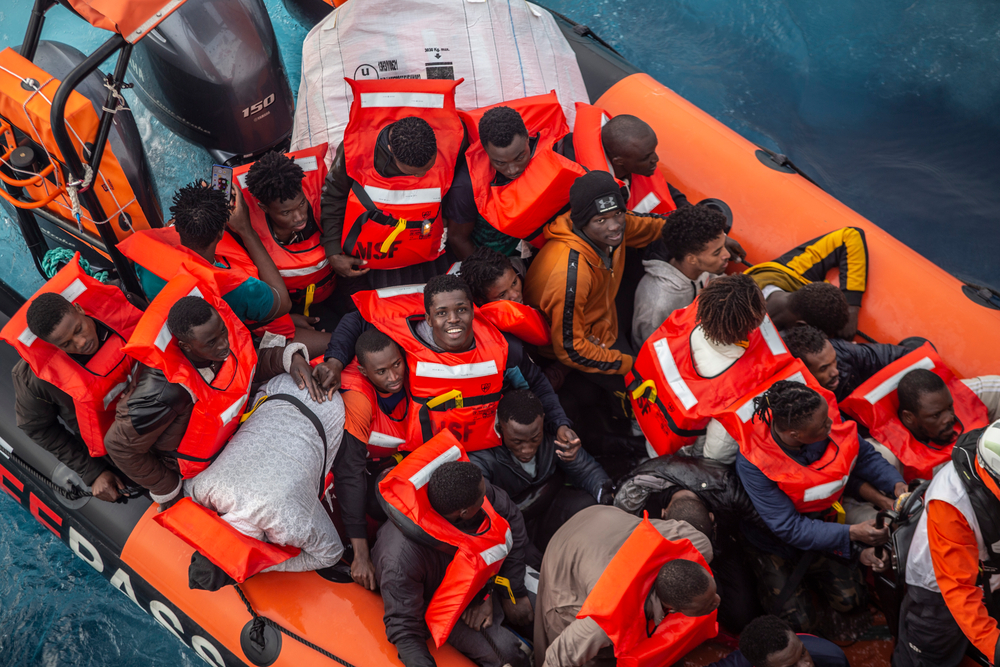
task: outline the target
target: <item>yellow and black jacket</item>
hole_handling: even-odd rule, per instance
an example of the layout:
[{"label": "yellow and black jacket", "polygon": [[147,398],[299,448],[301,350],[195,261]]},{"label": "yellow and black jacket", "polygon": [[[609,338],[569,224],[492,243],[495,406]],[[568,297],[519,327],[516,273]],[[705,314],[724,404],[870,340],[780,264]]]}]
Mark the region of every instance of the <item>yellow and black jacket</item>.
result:
[{"label": "yellow and black jacket", "polygon": [[794,292],[804,285],[823,280],[830,269],[839,265],[840,286],[850,306],[860,306],[867,282],[868,253],[864,230],[854,227],[845,227],[804,243],[772,261],[755,265],[745,271],[762,289],[769,285],[774,285],[787,292]]}]

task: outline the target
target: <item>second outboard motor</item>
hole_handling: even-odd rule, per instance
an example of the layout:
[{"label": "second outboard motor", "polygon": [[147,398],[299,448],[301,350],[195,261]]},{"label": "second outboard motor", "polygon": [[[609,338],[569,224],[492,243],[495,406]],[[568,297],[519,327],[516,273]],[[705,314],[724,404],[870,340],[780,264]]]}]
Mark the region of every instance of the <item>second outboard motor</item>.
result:
[{"label": "second outboard motor", "polygon": [[232,165],[246,162],[271,149],[284,149],[290,137],[293,119],[294,101],[270,19],[261,0],[189,0],[135,46],[129,66],[136,92],[145,105],[165,126],[207,149],[218,162]]}]

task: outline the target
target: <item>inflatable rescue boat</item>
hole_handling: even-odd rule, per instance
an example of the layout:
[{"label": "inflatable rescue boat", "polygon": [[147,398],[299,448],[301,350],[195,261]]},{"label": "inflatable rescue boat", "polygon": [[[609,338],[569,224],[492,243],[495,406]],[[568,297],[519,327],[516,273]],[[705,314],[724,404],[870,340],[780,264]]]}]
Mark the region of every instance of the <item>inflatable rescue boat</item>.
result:
[{"label": "inflatable rescue boat", "polygon": [[[11,207],[39,270],[45,250],[61,245],[82,252],[95,268],[108,270],[133,292],[141,292],[132,269],[115,245],[134,230],[163,225],[137,130],[129,114],[117,114],[127,73],[145,103],[175,131],[203,144],[219,159],[236,163],[289,144],[293,111],[291,92],[277,58],[270,23],[259,0],[150,0],[107,2],[64,0],[81,18],[109,32],[110,39],[90,56],[40,39],[45,12],[55,0],[37,0],[22,47],[0,51],[0,176],[5,204]],[[10,370],[19,358],[13,347],[1,345],[0,358],[0,487],[77,555],[211,665],[399,665],[394,646],[386,640],[381,598],[353,583],[341,571],[257,574],[240,585],[213,592],[188,589],[188,568],[194,549],[155,521],[156,505],[140,493],[121,504],[92,501],[80,479],[16,428]],[[632,113],[645,119],[659,135],[660,169],[692,201],[715,197],[732,210],[732,235],[742,243],[751,262],[767,261],[805,240],[850,224],[865,229],[870,255],[869,283],[859,324],[866,339],[892,343],[914,334],[932,340],[948,365],[962,378],[996,371],[1000,357],[1000,301],[990,291],[957,280],[821,190],[781,156],[759,148],[634,67],[584,26],[525,2],[532,18],[558,28],[552,38],[575,57],[582,82],[587,100],[612,114]],[[285,0],[302,21],[319,22],[311,34],[337,34],[337,11],[317,0]],[[184,27],[208,20],[215,30],[228,30],[233,48],[220,56]],[[0,320],[4,325],[25,299],[0,282]],[[475,74],[438,61],[427,65],[426,75],[475,80]],[[400,75],[398,61],[379,57],[379,45],[370,47],[372,71]],[[472,664],[447,644],[433,653],[441,666]],[[224,76],[225,67],[203,65],[218,57],[241,59],[242,72]],[[98,65],[117,53],[115,70],[107,79],[97,72]],[[263,643],[251,639],[257,615],[266,620]],[[315,134],[296,126],[296,141],[309,141]]]}]

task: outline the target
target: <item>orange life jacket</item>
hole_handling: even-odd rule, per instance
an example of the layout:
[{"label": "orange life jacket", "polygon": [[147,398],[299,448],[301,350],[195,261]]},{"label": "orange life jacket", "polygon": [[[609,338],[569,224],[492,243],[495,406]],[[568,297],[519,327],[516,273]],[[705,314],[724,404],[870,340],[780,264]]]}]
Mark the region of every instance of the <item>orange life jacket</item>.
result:
[{"label": "orange life jacket", "polygon": [[[462,81],[405,79],[383,80],[347,80],[355,95],[343,143],[346,172],[354,181],[346,206],[343,228],[342,245],[346,253],[366,260],[368,268],[385,269],[399,268],[437,259],[445,250],[444,223],[441,213],[442,199],[451,186],[464,135],[461,121],[455,108],[454,89]],[[398,176],[387,178],[378,173],[374,163],[376,145],[379,134],[389,124],[407,116],[417,116],[427,121],[434,131],[438,150],[435,164],[424,177]]]},{"label": "orange life jacket", "polygon": [[[590,170],[602,170],[614,174],[614,169],[604,151],[601,139],[601,129],[613,116],[605,110],[585,103],[577,102],[573,139],[574,151],[577,162]],[[676,209],[667,181],[661,172],[657,171],[653,176],[631,175],[628,201],[626,205],[628,210],[641,214],[653,213],[665,215]]]},{"label": "orange life jacket", "polygon": [[[800,513],[818,512],[829,509],[840,497],[857,460],[859,449],[857,425],[854,421],[842,421],[837,403],[832,393],[820,386],[802,362],[797,360],[753,389],[717,418],[739,443],[741,453],[790,498]],[[834,421],[824,456],[808,466],[804,466],[788,456],[775,440],[770,426],[753,417],[754,412],[753,399],[761,395],[778,380],[797,381],[811,388],[821,395],[827,403],[829,416]]]},{"label": "orange life jacket", "polygon": [[423,284],[359,292],[353,297],[362,317],[391,338],[404,350],[408,368],[408,382],[411,400],[416,404],[410,414],[407,442],[401,449],[408,450],[416,448],[442,430],[450,430],[469,452],[501,445],[495,427],[495,414],[502,390],[508,347],[503,335],[477,311],[473,319],[474,347],[463,353],[438,353],[431,350],[416,337],[411,327],[424,317]]},{"label": "orange life jacket", "polygon": [[708,422],[753,387],[770,377],[793,360],[770,319],[766,318],[760,327],[750,334],[748,347],[742,356],[720,375],[710,378],[700,376],[694,366],[689,340],[697,325],[697,300],[684,309],[674,311],[644,344],[635,359],[632,370],[626,377],[627,390],[636,416],[645,436],[659,455],[672,454],[704,433]]},{"label": "orange life jacket", "polygon": [[279,564],[297,555],[302,551],[297,547],[268,543],[241,533],[224,520],[215,512],[200,505],[186,496],[168,509],[153,516],[154,521],[176,535],[239,583],[269,567]]},{"label": "orange life jacket", "polygon": [[371,405],[372,417],[371,428],[367,448],[369,458],[378,459],[394,455],[400,447],[406,443],[410,402],[409,397],[402,399],[403,413],[398,419],[386,414],[379,408],[377,391],[372,383],[365,378],[358,369],[357,360],[342,370],[340,392],[353,391],[362,394]]},{"label": "orange life jacket", "polygon": [[442,432],[402,460],[379,484],[379,491],[390,519],[408,538],[454,556],[428,606],[425,619],[437,647],[442,646],[461,615],[491,577],[497,574],[513,543],[509,523],[495,511],[488,499],[484,499],[482,508],[486,515],[483,525],[473,534],[462,532],[433,509],[428,498],[426,486],[433,472],[446,462],[469,460],[460,443],[448,432]]},{"label": "orange life jacket", "polygon": [[[10,319],[0,332],[0,336],[16,349],[37,377],[62,390],[72,398],[80,434],[92,457],[105,456],[104,436],[114,421],[118,398],[127,387],[135,364],[122,350],[143,313],[129,303],[119,288],[103,284],[86,274],[80,267],[78,254],[39,289]],[[82,308],[87,316],[101,323],[111,331],[107,339],[84,367],[62,350],[34,335],[27,326],[26,313],[31,302],[40,295],[49,292],[59,294]]]},{"label": "orange life jacket", "polygon": [[[177,230],[173,226],[139,231],[117,245],[125,256],[163,280],[168,281],[183,270],[196,276],[203,281],[214,280],[220,294],[224,295],[237,288],[250,278],[258,278],[258,271],[246,251],[227,231],[217,247],[217,256],[226,267],[221,267],[210,264],[199,255],[182,245]],[[295,333],[295,327],[289,315],[285,315],[255,330],[260,332],[267,331],[293,340]],[[256,323],[247,323],[251,328]]]},{"label": "orange life jacket", "polygon": [[551,335],[549,323],[538,310],[526,304],[522,304],[506,300],[499,300],[485,304],[478,308],[479,313],[499,330],[514,335],[526,343],[536,346],[547,346],[551,344]]},{"label": "orange life jacket", "polygon": [[[218,454],[238,426],[248,398],[257,361],[257,354],[250,333],[225,302],[213,291],[214,286],[182,271],[168,283],[147,308],[124,349],[127,354],[149,367],[162,371],[168,382],[182,385],[196,398],[184,437],[176,451],[181,477],[189,478],[204,470]],[[182,352],[166,325],[169,309],[180,299],[189,295],[202,297],[220,314],[228,330],[231,351],[210,386]]]},{"label": "orange life jacket", "polygon": [[[512,237],[530,240],[540,248],[545,239],[539,233],[543,225],[569,205],[569,188],[578,177],[587,172],[579,165],[552,150],[555,143],[570,132],[554,90],[548,94],[507,101],[467,112],[460,112],[469,137],[469,145],[466,156],[477,207],[481,215],[497,230]],[[531,138],[538,140],[527,168],[521,176],[505,185],[492,185],[496,173],[480,141],[478,126],[480,120],[487,111],[500,105],[512,108],[520,114]]]},{"label": "orange life jacket", "polygon": [[588,595],[576,618],[592,618],[611,639],[618,665],[633,667],[653,667],[673,664],[696,646],[718,634],[717,611],[701,617],[689,617],[679,613],[671,613],[659,624],[652,635],[648,634],[647,620],[642,610],[661,567],[669,561],[681,559],[696,562],[711,573],[708,563],[688,539],[670,541],[663,537],[645,516],[618,550]]},{"label": "orange life jacket", "polygon": [[[234,178],[238,183],[247,206],[250,222],[276,266],[286,285],[293,302],[300,302],[307,299],[310,303],[323,301],[332,293],[335,286],[335,277],[320,240],[321,228],[306,240],[282,246],[276,241],[267,220],[267,216],[246,186],[246,174],[252,165],[248,164],[234,169]],[[285,154],[300,166],[305,173],[302,183],[303,193],[311,208],[314,222],[319,228],[321,215],[320,206],[322,189],[327,173],[325,158],[328,144],[324,143],[317,146]],[[216,253],[225,256],[224,248]]]},{"label": "orange life jacket", "polygon": [[904,478],[908,481],[915,478],[930,479],[936,466],[951,460],[953,444],[942,446],[918,441],[899,419],[898,385],[903,376],[915,369],[926,369],[941,377],[953,397],[958,433],[989,426],[988,410],[981,400],[951,372],[928,342],[924,345],[888,365],[870,378],[841,403],[841,409],[869,429],[874,438],[892,451],[904,466]]}]

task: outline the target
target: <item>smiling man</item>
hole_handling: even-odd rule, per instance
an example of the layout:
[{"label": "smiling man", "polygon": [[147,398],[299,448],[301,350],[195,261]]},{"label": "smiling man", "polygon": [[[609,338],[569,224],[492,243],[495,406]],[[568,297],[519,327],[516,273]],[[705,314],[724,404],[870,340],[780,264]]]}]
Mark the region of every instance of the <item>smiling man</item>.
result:
[{"label": "smiling man", "polygon": [[[259,350],[249,333],[224,302],[209,295],[211,302],[191,292],[207,293],[205,287],[183,273],[167,284],[146,311],[124,350],[141,362],[118,404],[115,420],[105,440],[108,453],[121,471],[150,491],[150,496],[163,510],[181,497],[182,480],[202,471],[221,449],[238,424],[254,382],[265,381],[289,371],[300,389],[308,389],[314,400],[324,398],[315,388],[303,345],[297,342],[286,346],[283,337],[266,333]],[[164,328],[169,336],[163,341]]]},{"label": "smiling man", "polygon": [[530,267],[524,285],[524,300],[548,315],[553,333],[551,348],[539,348],[540,353],[552,357],[610,391],[624,391],[624,375],[631,370],[634,354],[627,340],[619,339],[615,299],[624,271],[625,247],[644,247],[661,236],[663,217],[628,213],[618,185],[609,172],[592,171],[576,179],[570,190],[571,212],[560,216],[545,228],[546,243]]}]

